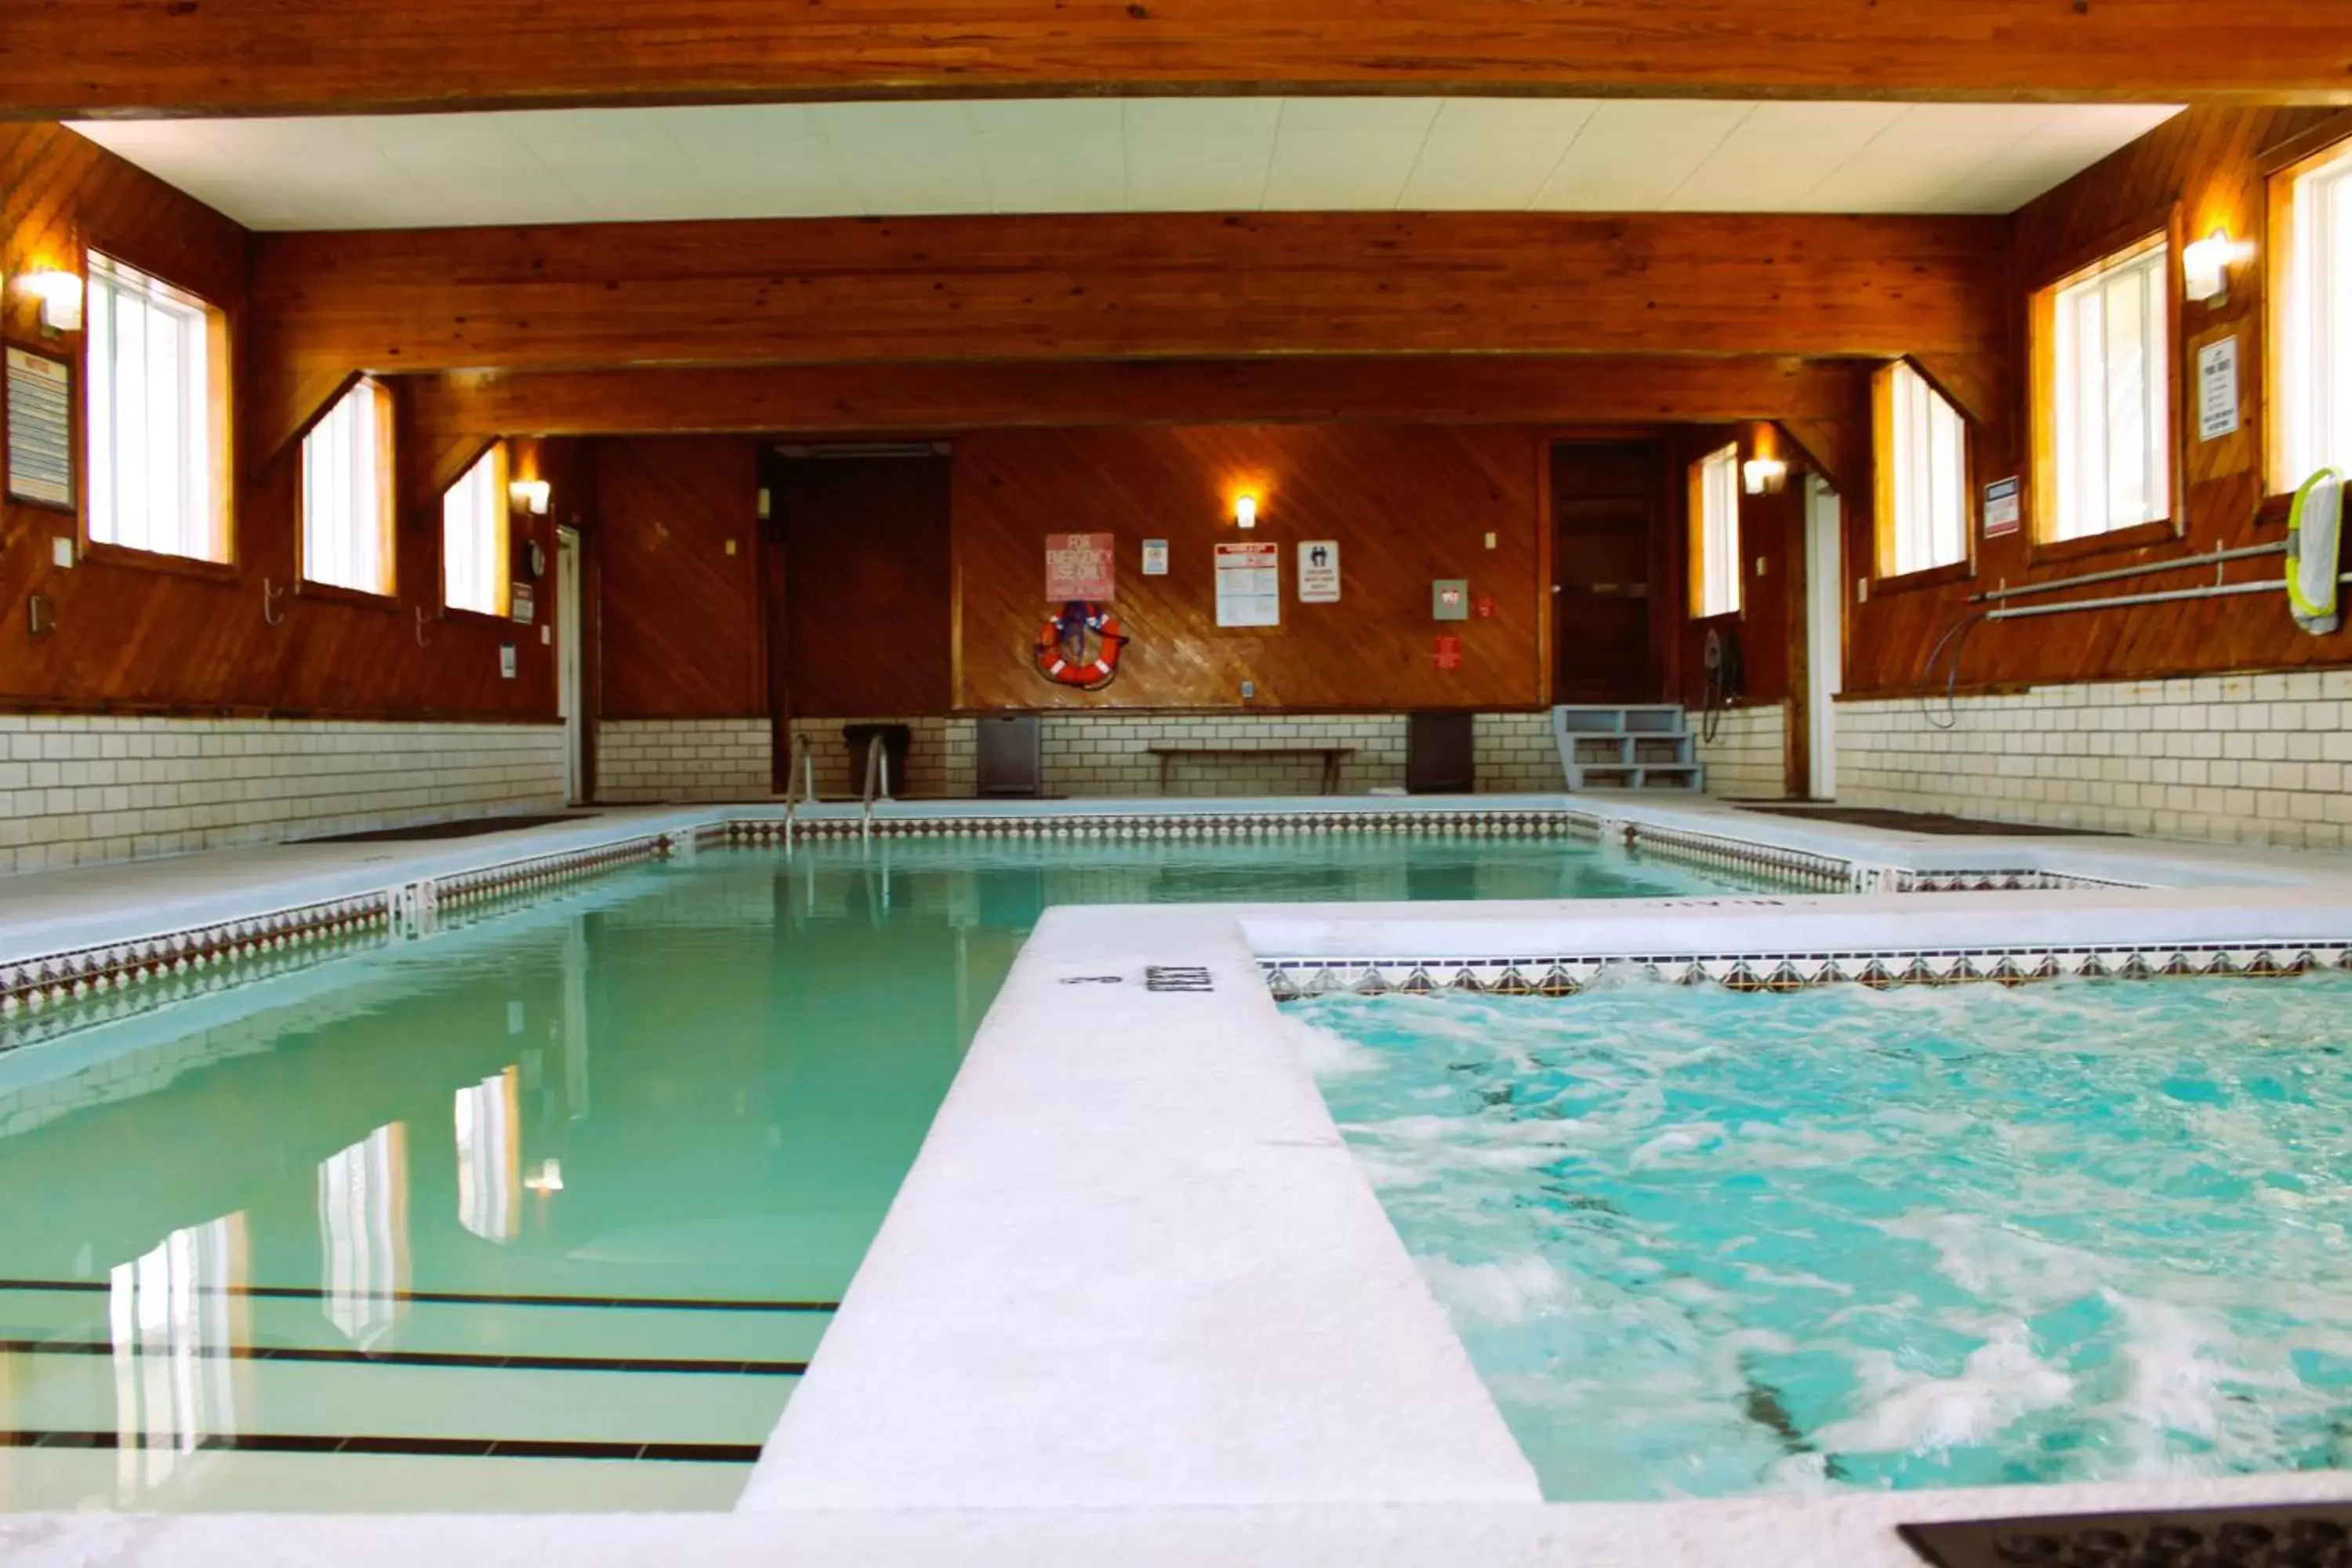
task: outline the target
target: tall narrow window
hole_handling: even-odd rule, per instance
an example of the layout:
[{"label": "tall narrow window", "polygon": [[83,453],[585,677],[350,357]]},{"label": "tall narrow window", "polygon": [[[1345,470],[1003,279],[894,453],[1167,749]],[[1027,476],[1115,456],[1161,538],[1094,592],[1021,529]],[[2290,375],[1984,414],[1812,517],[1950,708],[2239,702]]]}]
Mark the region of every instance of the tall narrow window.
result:
[{"label": "tall narrow window", "polygon": [[2318,469],[2331,468],[2352,477],[2352,144],[2347,142],[2287,174],[2287,191],[2277,383],[2281,472],[2273,476],[2277,489],[2293,489]]},{"label": "tall narrow window", "polygon": [[450,607],[501,616],[509,613],[508,531],[509,506],[503,444],[493,446],[445,495],[443,512],[443,580],[445,603]]},{"label": "tall narrow window", "polygon": [[2081,539],[2168,518],[2172,514],[2171,248],[2158,238],[2053,287],[2037,304],[2038,323],[2046,341],[2036,355],[2044,416],[2038,429],[2042,536],[2053,542]]},{"label": "tall narrow window", "polygon": [[86,382],[89,538],[95,542],[207,561],[228,560],[225,330],[220,312],[194,296],[94,251],[89,256]]},{"label": "tall narrow window", "polygon": [[392,516],[392,428],[388,392],[377,382],[363,379],[350,389],[305,437],[302,447],[302,575],[306,580],[376,595],[393,593]]},{"label": "tall narrow window", "polygon": [[1739,447],[1735,443],[1707,456],[1694,467],[1691,477],[1692,614],[1702,618],[1738,613],[1741,606],[1739,508]]},{"label": "tall narrow window", "polygon": [[1881,576],[1898,576],[1962,563],[1967,559],[1969,514],[1966,424],[1957,409],[1907,363],[1896,362],[1879,373],[1876,381],[1877,485]]}]

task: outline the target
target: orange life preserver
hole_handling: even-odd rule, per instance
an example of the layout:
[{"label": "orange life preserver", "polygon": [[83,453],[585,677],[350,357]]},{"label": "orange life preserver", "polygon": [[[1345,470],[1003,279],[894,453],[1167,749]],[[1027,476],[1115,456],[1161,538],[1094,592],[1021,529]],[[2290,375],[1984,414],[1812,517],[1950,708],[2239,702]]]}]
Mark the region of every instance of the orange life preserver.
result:
[{"label": "orange life preserver", "polygon": [[[1044,621],[1035,639],[1033,655],[1040,673],[1058,684],[1084,690],[1099,690],[1114,680],[1123,647],[1128,639],[1116,617],[1108,609],[1089,602],[1072,601],[1065,605],[1059,614]],[[1094,658],[1087,658],[1087,638],[1094,638]]]}]

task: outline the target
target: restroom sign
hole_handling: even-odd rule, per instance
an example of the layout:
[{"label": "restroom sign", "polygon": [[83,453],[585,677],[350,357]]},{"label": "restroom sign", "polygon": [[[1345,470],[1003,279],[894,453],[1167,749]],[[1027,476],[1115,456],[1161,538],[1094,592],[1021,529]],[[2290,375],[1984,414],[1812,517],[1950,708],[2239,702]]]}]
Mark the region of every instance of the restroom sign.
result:
[{"label": "restroom sign", "polygon": [[1115,596],[1115,537],[1110,533],[1048,534],[1045,546],[1046,576],[1045,599],[1055,602],[1108,601]]},{"label": "restroom sign", "polygon": [[1298,599],[1303,604],[1338,603],[1341,597],[1339,541],[1305,541],[1297,545]]}]

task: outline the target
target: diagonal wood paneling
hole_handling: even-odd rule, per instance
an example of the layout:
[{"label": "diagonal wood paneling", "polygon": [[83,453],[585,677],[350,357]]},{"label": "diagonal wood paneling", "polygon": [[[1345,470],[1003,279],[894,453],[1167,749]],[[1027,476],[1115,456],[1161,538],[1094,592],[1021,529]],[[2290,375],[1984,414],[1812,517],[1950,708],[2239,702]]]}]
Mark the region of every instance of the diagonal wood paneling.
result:
[{"label": "diagonal wood paneling", "polygon": [[[1918,689],[1932,648],[1969,610],[1971,592],[2280,538],[2282,528],[2254,521],[2263,496],[2263,363],[2267,290],[2263,264],[2239,268],[2226,305],[2186,307],[2171,374],[2193,386],[2197,349],[2221,336],[2238,336],[2248,422],[2239,434],[2210,443],[2197,441],[2193,417],[2175,435],[2186,470],[2187,539],[2177,543],[2037,563],[2025,534],[1981,542],[1974,580],[1885,595],[1853,605],[1846,689],[1858,697]],[[2025,208],[2016,218],[2018,282],[2013,331],[2022,334],[2023,289],[2048,279],[2119,231],[2181,205],[2186,233],[2199,237],[2220,226],[2241,238],[2261,238],[2265,206],[2258,155],[2327,116],[2326,111],[2199,109],[2183,115]],[[2315,638],[2296,631],[2278,596],[2252,595],[2059,616],[1979,626],[1967,637],[1961,675],[1964,688],[2352,662],[2352,633]],[[1864,571],[1871,558],[1867,501],[1850,510],[1847,544],[1851,572]],[[2210,569],[2107,584],[2103,594],[2193,586],[2210,581]],[[1984,478],[2017,472],[2022,457],[2014,443],[1992,447]],[[2253,561],[2231,570],[2231,580],[2276,576],[2276,561]],[[2021,415],[2029,393],[2020,366],[2007,384]]]},{"label": "diagonal wood paneling", "polygon": [[674,437],[614,439],[596,443],[594,465],[602,576],[601,715],[607,718],[758,716],[766,714],[766,678],[757,565],[757,443],[740,437]]},{"label": "diagonal wood paneling", "polygon": [[591,435],[697,431],[847,436],[934,434],[982,428],[1150,424],[1294,423],[1573,424],[1769,418],[1804,420],[1841,418],[1850,411],[1854,367],[1846,362],[1759,356],[1584,356],[1551,358],[1481,356],[807,365],[446,374],[414,377],[414,396],[439,425],[453,429]]},{"label": "diagonal wood paneling", "polygon": [[2339,14],[2324,0],[2243,0],[2226,7],[2148,0],[2116,5],[2020,0],[1785,1],[1767,8],[1738,0],[1185,0],[1181,3],[846,0],[789,7],[765,0],[608,0],[601,5],[381,0],[360,19],[331,0],[224,0],[112,7],[93,26],[67,0],[0,0],[0,109],[46,117],[150,111],[275,113],[902,95],[1299,90],[1432,93],[1476,90],[1670,96],[2180,100],[2343,98],[2352,57]]},{"label": "diagonal wood paneling", "polygon": [[[1528,427],[1365,427],[1302,426],[991,432],[959,441],[954,464],[956,572],[961,625],[959,706],[972,708],[1498,708],[1539,701],[1538,616],[1549,611],[1537,572],[1540,436]],[[1118,543],[1117,610],[1132,636],[1117,684],[1096,694],[1053,686],[1031,667],[1030,646],[1045,614],[1043,542],[1048,532],[1113,532]],[[1243,629],[1215,626],[1213,544],[1245,538],[1281,545],[1284,601],[1280,627]],[[1297,603],[1295,543],[1333,538],[1342,543],[1343,600],[1335,605]],[[1431,619],[1431,581],[1467,577],[1474,595],[1493,596],[1498,615],[1441,627]],[[1260,526],[1245,536],[1231,525],[1231,495],[1244,486],[1264,498]],[[1148,537],[1171,541],[1170,574],[1142,577],[1139,552]],[[1436,669],[1432,637],[1442,628],[1464,637],[1462,668]],[[1239,697],[1243,679],[1257,686],[1251,702]]]},{"label": "diagonal wood paneling", "polygon": [[945,457],[772,458],[773,524],[786,552],[783,631],[787,645],[787,711],[794,718],[897,717],[943,713],[951,704],[950,463]]},{"label": "diagonal wood paneling", "polygon": [[1031,361],[1445,353],[1880,355],[1908,353],[2000,360],[2007,353],[2007,222],[2001,219],[1648,215],[1286,213],[694,223],[264,236],[254,243],[256,449],[273,449],[343,373],[987,359]]},{"label": "diagonal wood paneling", "polygon": [[[0,509],[0,705],[176,712],[307,713],[353,717],[552,719],[554,656],[530,632],[467,617],[435,626],[419,646],[413,612],[438,605],[439,564],[436,500],[404,481],[395,539],[395,599],[372,602],[307,592],[282,600],[275,626],[263,621],[263,583],[283,592],[299,575],[298,455],[289,449],[271,462],[243,462],[233,494],[233,567],[203,574],[93,554],[68,571],[51,564],[51,539],[80,532],[79,518],[11,502]],[[9,275],[52,265],[79,268],[82,246],[105,249],[219,303],[242,325],[249,237],[238,226],[86,140],[54,126],[0,126],[0,252]],[[10,341],[79,358],[81,335],[44,340],[24,294],[12,289],[0,297],[0,329]],[[56,605],[58,631],[37,641],[29,637],[23,595],[46,595]],[[561,442],[546,456],[560,516],[578,497]],[[498,647],[518,644],[519,679],[500,678]]]}]

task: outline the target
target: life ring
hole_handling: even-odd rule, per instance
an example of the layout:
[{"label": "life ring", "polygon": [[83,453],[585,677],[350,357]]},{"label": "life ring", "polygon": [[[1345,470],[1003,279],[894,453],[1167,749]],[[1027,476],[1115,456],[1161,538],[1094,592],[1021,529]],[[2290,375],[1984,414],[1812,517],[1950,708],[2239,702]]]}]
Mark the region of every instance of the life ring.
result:
[{"label": "life ring", "polygon": [[[1115,678],[1123,648],[1128,639],[1114,614],[1092,602],[1074,601],[1065,604],[1059,614],[1045,620],[1037,634],[1033,650],[1039,673],[1057,684],[1083,690],[1098,690],[1109,685]],[[1093,657],[1088,658],[1088,638],[1092,638]]]}]

